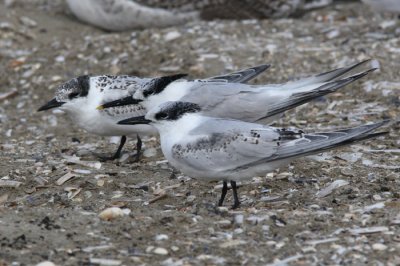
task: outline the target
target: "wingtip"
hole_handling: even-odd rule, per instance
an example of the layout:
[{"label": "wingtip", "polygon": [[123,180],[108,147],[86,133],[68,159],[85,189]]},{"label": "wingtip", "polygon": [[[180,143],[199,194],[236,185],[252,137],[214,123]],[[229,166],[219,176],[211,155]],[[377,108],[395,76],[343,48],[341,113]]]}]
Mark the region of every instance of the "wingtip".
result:
[{"label": "wingtip", "polygon": [[388,124],[392,122],[392,120],[390,119],[385,119],[379,122],[374,123],[378,125],[377,127],[380,127]]},{"label": "wingtip", "polygon": [[387,119],[385,119],[380,121],[367,124],[359,126],[359,128],[363,128],[367,131],[365,132],[370,132],[382,127],[390,123],[393,120]]},{"label": "wingtip", "polygon": [[253,68],[258,69],[264,71],[272,66],[270,65],[272,64],[262,64]]},{"label": "wingtip", "polygon": [[380,69],[380,64],[378,60],[373,58],[369,58],[354,64],[348,68],[350,70],[348,71],[359,68],[361,66],[366,66],[368,64],[370,68],[370,69],[368,70],[373,69],[373,71]]},{"label": "wingtip", "polygon": [[370,73],[375,71],[379,69],[380,68],[372,68],[368,69],[360,73],[350,76],[348,79],[355,80],[359,79],[369,74]]}]

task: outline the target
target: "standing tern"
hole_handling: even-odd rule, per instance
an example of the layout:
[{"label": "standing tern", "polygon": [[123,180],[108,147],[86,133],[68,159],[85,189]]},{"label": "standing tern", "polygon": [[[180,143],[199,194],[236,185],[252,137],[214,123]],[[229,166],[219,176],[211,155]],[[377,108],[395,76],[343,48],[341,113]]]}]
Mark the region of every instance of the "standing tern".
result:
[{"label": "standing tern", "polygon": [[[48,110],[54,108],[58,108],[66,112],[73,122],[75,124],[90,133],[102,136],[121,136],[119,147],[113,156],[109,157],[105,157],[99,156],[104,160],[111,160],[119,158],[123,147],[126,141],[126,136],[137,136],[137,148],[136,159],[139,159],[142,142],[139,135],[150,135],[157,134],[156,128],[146,125],[125,126],[116,124],[120,120],[134,116],[145,115],[147,111],[146,107],[138,103],[134,105],[124,106],[116,106],[102,110],[95,109],[98,105],[134,94],[137,89],[147,89],[153,91],[162,91],[163,88],[176,80],[186,76],[182,74],[166,76],[154,78],[142,78],[124,75],[118,76],[101,75],[99,76],[81,76],[72,79],[58,87],[53,99],[38,109],[38,111]],[[211,77],[204,80],[223,82],[247,82],[269,68],[269,64],[263,64],[258,66],[245,69],[219,76]]]},{"label": "standing tern", "polygon": [[249,122],[257,122],[262,120],[263,123],[270,123],[274,121],[277,115],[319,97],[336,91],[344,86],[357,80],[363,77],[376,69],[373,64],[374,60],[367,60],[351,66],[338,69],[332,71],[290,82],[284,84],[264,85],[250,85],[246,84],[221,82],[217,79],[213,80],[179,80],[161,88],[143,87],[135,91],[133,95],[117,100],[100,105],[97,109],[104,110],[117,106],[134,106],[139,104],[149,110],[167,101],[179,101],[190,102],[200,105],[204,115],[215,117],[236,119]]},{"label": "standing tern", "polygon": [[374,133],[369,133],[388,122],[380,122],[347,129],[321,133],[305,133],[301,130],[297,130],[272,127],[254,123],[203,116],[201,107],[197,104],[185,102],[166,102],[148,112],[145,117],[136,117],[121,121],[118,124],[135,125],[145,125],[150,124],[156,127],[160,133],[161,147],[164,155],[171,165],[190,176],[208,181],[218,180],[223,181],[222,193],[218,205],[222,206],[227,190],[227,182],[231,183],[234,199],[233,208],[237,208],[240,203],[237,192],[236,182],[264,174],[282,166],[286,165],[294,159],[308,155],[317,153],[363,140],[383,135],[388,132]]}]

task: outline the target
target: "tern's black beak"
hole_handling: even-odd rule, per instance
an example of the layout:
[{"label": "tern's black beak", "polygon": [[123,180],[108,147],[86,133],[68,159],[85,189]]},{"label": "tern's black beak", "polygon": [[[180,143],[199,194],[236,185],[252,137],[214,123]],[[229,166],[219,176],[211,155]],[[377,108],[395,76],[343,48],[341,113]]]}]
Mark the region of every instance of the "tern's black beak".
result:
[{"label": "tern's black beak", "polygon": [[100,105],[95,109],[101,110],[106,108],[122,106],[127,105],[131,105],[139,103],[143,101],[139,99],[135,99],[131,96],[130,96],[117,100],[105,103],[105,104]]},{"label": "tern's black beak", "polygon": [[118,124],[125,125],[131,125],[144,124],[148,124],[152,122],[151,120],[146,120],[144,116],[137,116],[139,117],[134,117],[127,119],[119,121]]},{"label": "tern's black beak", "polygon": [[55,98],[53,99],[44,105],[42,106],[37,110],[38,112],[54,108],[62,106],[65,102],[58,102]]}]

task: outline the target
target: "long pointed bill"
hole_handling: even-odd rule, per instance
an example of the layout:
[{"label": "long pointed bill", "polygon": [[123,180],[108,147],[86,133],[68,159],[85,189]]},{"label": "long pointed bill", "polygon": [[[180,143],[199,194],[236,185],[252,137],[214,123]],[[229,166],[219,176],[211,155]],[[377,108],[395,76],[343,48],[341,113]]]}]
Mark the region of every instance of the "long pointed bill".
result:
[{"label": "long pointed bill", "polygon": [[101,110],[106,108],[122,106],[128,105],[132,105],[137,104],[143,101],[144,100],[136,99],[135,99],[131,96],[130,96],[117,100],[105,103],[105,104],[100,105],[95,109]]},{"label": "long pointed bill", "polygon": [[134,125],[143,124],[147,124],[151,123],[151,120],[146,120],[144,116],[137,116],[139,117],[134,117],[127,119],[119,121],[118,124],[125,125]]},{"label": "long pointed bill", "polygon": [[55,98],[53,99],[44,105],[42,106],[37,110],[38,112],[47,110],[58,107],[62,106],[65,102],[58,102]]}]

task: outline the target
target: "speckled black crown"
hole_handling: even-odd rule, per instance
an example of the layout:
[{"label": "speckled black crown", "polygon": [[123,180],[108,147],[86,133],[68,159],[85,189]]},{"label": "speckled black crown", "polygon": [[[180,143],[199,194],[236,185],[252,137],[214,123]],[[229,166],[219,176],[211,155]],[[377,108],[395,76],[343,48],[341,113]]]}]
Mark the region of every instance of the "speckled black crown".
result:
[{"label": "speckled black crown", "polygon": [[188,113],[195,113],[201,111],[201,109],[199,105],[194,103],[186,102],[170,102],[165,105],[154,117],[158,120],[177,120],[185,114]]}]

